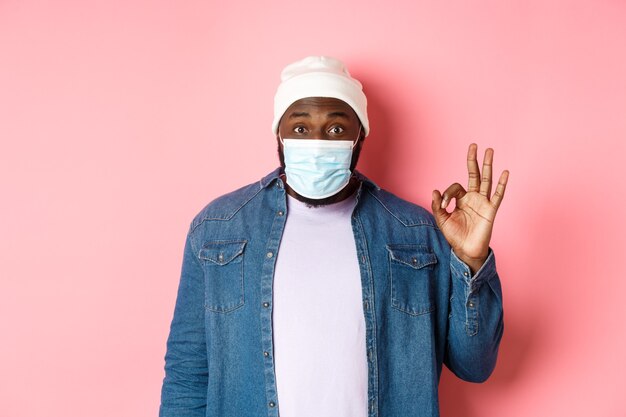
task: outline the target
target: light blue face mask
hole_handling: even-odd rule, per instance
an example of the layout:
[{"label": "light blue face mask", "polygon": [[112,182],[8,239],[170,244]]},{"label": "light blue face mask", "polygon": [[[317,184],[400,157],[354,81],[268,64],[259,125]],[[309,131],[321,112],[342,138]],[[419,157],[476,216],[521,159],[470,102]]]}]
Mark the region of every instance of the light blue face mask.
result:
[{"label": "light blue face mask", "polygon": [[351,174],[350,167],[353,149],[358,141],[358,134],[356,141],[338,140],[303,139],[280,139],[283,146],[286,180],[288,185],[301,196],[312,199],[323,199],[336,194],[348,185]]}]

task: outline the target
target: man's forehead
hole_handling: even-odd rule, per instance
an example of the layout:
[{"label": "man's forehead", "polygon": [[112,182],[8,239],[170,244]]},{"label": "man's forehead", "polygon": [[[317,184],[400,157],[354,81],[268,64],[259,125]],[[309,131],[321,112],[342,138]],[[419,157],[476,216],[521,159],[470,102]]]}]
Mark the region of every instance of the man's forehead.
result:
[{"label": "man's forehead", "polygon": [[307,97],[296,101],[289,106],[284,114],[287,116],[291,113],[297,113],[309,111],[343,112],[357,117],[352,107],[343,101],[335,98],[323,97]]}]

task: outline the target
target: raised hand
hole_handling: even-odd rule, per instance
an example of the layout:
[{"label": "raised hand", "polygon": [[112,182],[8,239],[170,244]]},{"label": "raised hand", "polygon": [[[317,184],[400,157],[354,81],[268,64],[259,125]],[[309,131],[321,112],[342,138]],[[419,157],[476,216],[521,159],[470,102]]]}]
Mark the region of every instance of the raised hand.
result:
[{"label": "raised hand", "polygon": [[[445,190],[442,196],[438,190],[434,190],[432,194],[432,210],[438,226],[457,256],[471,268],[473,274],[478,271],[488,256],[489,245],[496,213],[502,201],[509,175],[508,170],[504,170],[500,176],[495,191],[491,196],[492,179],[493,149],[489,148],[485,151],[481,176],[477,159],[477,145],[473,143],[469,147],[467,156],[468,180],[468,187],[467,191],[458,183],[454,183]],[[450,214],[446,209],[453,198],[456,200],[455,208]]]}]

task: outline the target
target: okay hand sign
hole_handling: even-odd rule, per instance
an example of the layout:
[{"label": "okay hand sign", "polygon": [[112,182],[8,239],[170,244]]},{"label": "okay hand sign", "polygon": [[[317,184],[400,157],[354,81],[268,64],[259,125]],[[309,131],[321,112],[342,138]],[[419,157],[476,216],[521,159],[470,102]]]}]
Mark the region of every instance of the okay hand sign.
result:
[{"label": "okay hand sign", "polygon": [[[503,171],[499,178],[495,191],[492,196],[492,175],[493,149],[489,148],[485,151],[481,176],[477,159],[477,145],[472,143],[469,147],[467,157],[467,165],[469,178],[467,191],[458,183],[454,183],[445,190],[442,196],[438,190],[434,190],[432,194],[432,210],[438,226],[457,256],[470,267],[473,273],[478,271],[488,256],[489,245],[495,217],[504,195],[509,175],[507,170]],[[455,207],[450,214],[446,209],[453,198],[457,201]]]}]

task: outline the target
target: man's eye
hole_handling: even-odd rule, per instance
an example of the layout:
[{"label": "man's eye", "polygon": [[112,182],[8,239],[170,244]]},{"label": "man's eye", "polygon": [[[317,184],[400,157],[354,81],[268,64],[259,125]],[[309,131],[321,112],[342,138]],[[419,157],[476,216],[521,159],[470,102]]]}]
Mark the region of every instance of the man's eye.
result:
[{"label": "man's eye", "polygon": [[338,126],[335,126],[330,129],[330,133],[336,134],[340,134],[344,132],[344,129],[342,127]]},{"label": "man's eye", "polygon": [[306,129],[302,126],[298,126],[293,129],[293,130],[295,133],[302,134],[306,133]]}]

